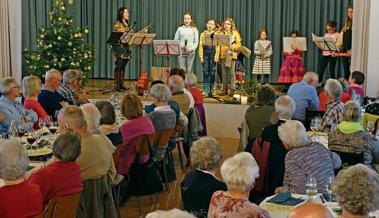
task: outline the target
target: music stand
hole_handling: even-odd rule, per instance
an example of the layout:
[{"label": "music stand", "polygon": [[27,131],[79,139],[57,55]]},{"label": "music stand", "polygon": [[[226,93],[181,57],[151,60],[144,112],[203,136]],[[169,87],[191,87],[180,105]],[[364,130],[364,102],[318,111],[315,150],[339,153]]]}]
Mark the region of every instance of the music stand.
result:
[{"label": "music stand", "polygon": [[151,44],[151,43],[156,36],[156,34],[138,32],[138,33],[133,34],[133,35],[129,42],[129,45],[134,45],[139,47],[139,52],[140,56],[139,58],[140,76],[142,73],[142,46]]},{"label": "music stand", "polygon": [[332,38],[328,37],[318,37],[312,33],[312,40],[315,44],[317,47],[323,51],[339,51],[339,50],[336,45]]},{"label": "music stand", "polygon": [[179,56],[180,54],[180,49],[179,40],[153,40],[154,52],[155,55],[158,56],[166,56],[167,60],[167,68],[168,70],[170,66],[169,57],[175,56]]}]

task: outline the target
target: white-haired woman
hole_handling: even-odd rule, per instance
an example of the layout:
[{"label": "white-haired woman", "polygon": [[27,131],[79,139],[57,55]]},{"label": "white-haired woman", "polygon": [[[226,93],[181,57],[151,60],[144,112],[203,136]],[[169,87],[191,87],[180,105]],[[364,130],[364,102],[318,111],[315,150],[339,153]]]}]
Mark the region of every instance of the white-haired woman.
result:
[{"label": "white-haired woman", "polygon": [[241,152],[226,160],[224,162],[221,167],[221,174],[225,183],[227,184],[228,190],[226,191],[217,191],[213,194],[208,212],[208,218],[225,217],[225,218],[240,217],[265,218],[270,216],[268,212],[259,207],[255,204],[249,201],[249,192],[254,186],[255,180],[259,175],[259,168],[255,160],[252,155],[246,152]]},{"label": "white-haired woman", "polygon": [[17,141],[11,140],[0,140],[0,178],[4,180],[6,186],[0,187],[0,217],[4,218],[27,217],[32,217],[42,213],[42,199],[39,186],[34,184],[30,184],[26,182],[24,177],[28,167],[29,161],[26,151]]},{"label": "white-haired woman", "polygon": [[94,133],[98,133],[100,132],[99,128],[101,116],[100,112],[97,107],[94,104],[88,103],[80,106],[80,108],[83,112],[83,114],[87,124],[87,131],[90,132]]},{"label": "white-haired woman", "polygon": [[196,87],[197,81],[198,79],[196,75],[192,73],[187,73],[185,78],[185,82],[186,86],[192,95],[194,99],[194,106],[197,110],[199,114],[200,120],[203,127],[202,136],[203,136],[207,135],[206,120],[205,114],[205,110],[203,104],[203,99],[201,91]]},{"label": "white-haired woman", "polygon": [[379,141],[372,135],[366,132],[361,125],[360,121],[361,119],[361,111],[360,107],[358,103],[354,101],[350,101],[345,104],[344,109],[342,114],[343,120],[337,127],[334,131],[330,132],[328,138],[328,145],[329,149],[334,151],[346,153],[360,154],[363,153],[363,163],[371,168],[375,166],[373,165],[379,163]]},{"label": "white-haired woman", "polygon": [[379,177],[377,173],[366,166],[362,164],[358,164],[341,171],[337,176],[335,183],[333,187],[333,191],[336,196],[338,204],[342,209],[343,211],[340,217],[345,218],[353,218],[369,217],[369,212],[375,211],[379,209]]},{"label": "white-haired woman", "polygon": [[184,209],[194,214],[199,217],[206,217],[212,195],[216,191],[221,190],[226,191],[227,187],[225,183],[221,181],[214,175],[221,159],[222,155],[219,143],[212,137],[205,136],[193,142],[190,151],[191,164],[194,169],[193,171],[187,174],[181,184],[182,198]]},{"label": "white-haired woman", "polygon": [[330,151],[323,145],[317,142],[313,142],[308,136],[302,123],[294,120],[290,120],[281,125],[278,129],[278,133],[280,138],[287,150],[289,150],[285,158],[285,171],[283,183],[283,187],[278,188],[276,192],[289,192],[299,194],[306,194],[306,186],[307,180],[311,177],[315,178],[317,181],[319,193],[327,193],[326,187],[329,177],[334,177],[334,170],[341,167],[341,158],[335,153]]},{"label": "white-haired woman", "polygon": [[267,164],[266,171],[267,178],[263,180],[265,181],[263,186],[258,186],[251,192],[250,196],[250,200],[258,204],[265,199],[265,198],[274,194],[276,188],[283,185],[283,180],[285,168],[285,158],[287,151],[279,137],[278,132],[278,127],[287,121],[291,119],[296,107],[294,100],[288,96],[282,96],[275,100],[275,108],[274,115],[277,120],[275,124],[268,126],[264,128],[261,134],[261,142],[269,142],[270,146],[267,157]]},{"label": "white-haired woman", "polygon": [[[25,97],[24,104],[23,104],[26,109],[28,109],[32,110],[37,113],[39,119],[41,119],[45,121],[48,121],[48,117],[49,118],[47,113],[38,101],[37,99],[42,87],[40,79],[36,76],[31,75],[33,76],[27,76],[23,78],[22,82],[22,86],[23,96]],[[38,124],[38,122],[36,122],[32,128],[36,129],[40,128]]]},{"label": "white-haired woman", "polygon": [[324,88],[326,95],[326,110],[322,119],[321,124],[320,131],[324,131],[329,132],[329,131],[334,129],[342,120],[342,115],[344,104],[340,99],[341,96],[343,92],[342,87],[339,81],[334,79],[328,79],[325,84]]}]

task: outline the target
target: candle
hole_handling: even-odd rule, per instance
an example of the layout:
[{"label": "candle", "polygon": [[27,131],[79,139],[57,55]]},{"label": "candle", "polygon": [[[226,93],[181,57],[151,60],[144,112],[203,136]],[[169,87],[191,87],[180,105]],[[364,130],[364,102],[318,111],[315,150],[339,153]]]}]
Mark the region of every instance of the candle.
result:
[{"label": "candle", "polygon": [[238,100],[236,101],[240,101],[241,99],[241,95],[237,94],[235,94],[232,96]]},{"label": "candle", "polygon": [[248,97],[246,96],[241,96],[241,104],[246,105],[247,103]]}]

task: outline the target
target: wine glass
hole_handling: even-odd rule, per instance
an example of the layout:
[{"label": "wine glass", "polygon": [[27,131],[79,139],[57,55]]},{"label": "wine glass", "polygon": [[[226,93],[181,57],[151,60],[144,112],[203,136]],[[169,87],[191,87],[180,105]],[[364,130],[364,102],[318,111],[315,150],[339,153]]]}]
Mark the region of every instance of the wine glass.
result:
[{"label": "wine glass", "polygon": [[329,199],[329,203],[333,202],[332,201],[332,188],[334,181],[334,177],[328,177],[327,184],[326,183],[326,188],[328,195]]},{"label": "wine glass", "polygon": [[17,129],[18,137],[20,137],[20,138],[24,136],[26,133],[26,126],[21,124],[20,124]]},{"label": "wine glass", "polygon": [[36,140],[36,136],[34,132],[29,132],[28,131],[27,136],[26,138],[28,143],[30,147],[33,147],[33,143],[34,144]]},{"label": "wine glass", "polygon": [[321,119],[318,117],[316,117],[312,119],[311,122],[310,127],[313,132],[317,132],[319,130],[321,123]]},{"label": "wine glass", "polygon": [[366,127],[367,132],[373,132],[374,128],[375,128],[375,124],[374,121],[367,121],[367,129]]},{"label": "wine glass", "polygon": [[149,95],[149,91],[148,90],[144,90],[143,93],[144,98],[145,98],[146,100]]},{"label": "wine glass", "polygon": [[58,123],[55,121],[51,122],[51,123],[49,127],[49,131],[52,132],[50,133],[54,135],[57,131],[58,129]]},{"label": "wine glass", "polygon": [[10,125],[8,129],[8,138],[11,139],[15,138],[18,134],[18,127],[14,120],[12,120]]},{"label": "wine glass", "polygon": [[318,193],[317,181],[315,177],[310,176],[308,179],[307,183],[306,184],[306,194],[308,197],[310,202],[314,200],[315,197]]}]

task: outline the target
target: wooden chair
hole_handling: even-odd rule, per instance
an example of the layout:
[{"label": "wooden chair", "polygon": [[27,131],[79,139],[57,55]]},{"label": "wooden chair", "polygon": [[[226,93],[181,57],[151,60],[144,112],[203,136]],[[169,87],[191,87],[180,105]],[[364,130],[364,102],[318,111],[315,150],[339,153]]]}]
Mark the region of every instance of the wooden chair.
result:
[{"label": "wooden chair", "polygon": [[53,198],[48,202],[47,209],[44,213],[44,218],[76,218],[77,209],[79,202],[81,192],[73,194],[64,196],[55,197]]},{"label": "wooden chair", "polygon": [[[120,183],[116,184],[112,184],[112,192],[114,199],[116,207],[118,213],[120,213],[119,208],[120,203],[121,187]],[[116,150],[112,154],[115,167],[117,169],[118,164],[121,153],[122,144],[117,146],[116,145]]]},{"label": "wooden chair", "polygon": [[[174,129],[166,129],[168,130],[164,130],[156,132],[154,136],[153,145],[156,146],[167,146],[170,138],[173,134],[174,133]],[[164,174],[164,180],[165,178],[164,184],[165,182],[165,188],[167,192],[168,190],[168,184],[167,173],[165,164],[167,160],[167,151],[166,149],[166,153],[163,159],[163,160],[158,161],[158,165],[159,164],[162,166]]]},{"label": "wooden chair", "polygon": [[183,134],[184,126],[178,123],[177,122],[175,129],[175,133],[176,139],[175,141],[177,149],[178,147],[178,152],[181,168],[182,172],[185,172],[184,164],[183,162],[182,149],[184,152],[184,141]]}]

